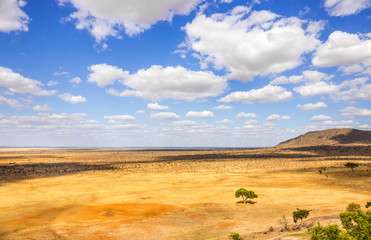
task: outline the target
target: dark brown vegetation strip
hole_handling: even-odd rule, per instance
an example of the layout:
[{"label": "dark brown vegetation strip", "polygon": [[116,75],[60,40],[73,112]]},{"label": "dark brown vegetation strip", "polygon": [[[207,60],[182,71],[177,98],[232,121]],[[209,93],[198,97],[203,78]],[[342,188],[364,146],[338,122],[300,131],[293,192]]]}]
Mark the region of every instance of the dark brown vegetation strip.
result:
[{"label": "dark brown vegetation strip", "polygon": [[75,174],[80,172],[98,170],[100,171],[105,170],[112,170],[116,168],[111,164],[85,164],[77,163],[71,162],[73,163],[48,163],[26,164],[17,164],[6,166],[0,166],[0,182],[10,182],[29,179],[48,177]]},{"label": "dark brown vegetation strip", "polygon": [[325,145],[321,146],[313,146],[303,147],[289,148],[285,148],[285,150],[298,151],[304,151],[313,152],[319,154],[323,156],[371,156],[371,146],[338,146]]},{"label": "dark brown vegetation strip", "polygon": [[17,159],[23,159],[27,157],[23,155],[15,155],[13,156],[0,156],[0,160]]},{"label": "dark brown vegetation strip", "polygon": [[232,154],[222,154],[214,153],[212,154],[198,154],[180,155],[162,156],[158,157],[158,159],[165,160],[180,161],[178,160],[213,160],[217,161],[225,159],[259,159],[280,158],[306,158],[319,157],[317,156],[302,154],[280,154],[276,153],[272,154],[240,154],[236,155]]}]

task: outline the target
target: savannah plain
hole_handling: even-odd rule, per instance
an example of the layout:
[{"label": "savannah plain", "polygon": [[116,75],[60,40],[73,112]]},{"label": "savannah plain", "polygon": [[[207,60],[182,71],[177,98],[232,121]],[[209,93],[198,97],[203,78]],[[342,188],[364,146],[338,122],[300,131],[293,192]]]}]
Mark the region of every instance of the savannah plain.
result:
[{"label": "savannah plain", "polygon": [[[339,213],[344,212],[347,205],[351,202],[360,203],[363,209],[366,202],[370,201],[371,185],[371,147],[348,145],[291,149],[277,148],[253,149],[38,149],[20,149],[0,148],[0,239],[8,240],[27,239],[75,239],[88,240],[111,239],[186,240],[207,239],[211,240],[226,239],[231,232],[237,232],[245,239],[310,239],[306,228],[315,225],[319,222],[323,224],[336,223],[340,226]],[[259,197],[246,204],[241,204],[234,194],[239,187],[254,191]],[[311,210],[308,218],[304,220],[305,227],[296,230],[298,223],[293,222],[292,213],[298,208]],[[287,218],[290,230],[282,231],[283,227],[278,222],[284,214]],[[353,170],[344,167],[344,163],[352,161],[360,165]]]}]

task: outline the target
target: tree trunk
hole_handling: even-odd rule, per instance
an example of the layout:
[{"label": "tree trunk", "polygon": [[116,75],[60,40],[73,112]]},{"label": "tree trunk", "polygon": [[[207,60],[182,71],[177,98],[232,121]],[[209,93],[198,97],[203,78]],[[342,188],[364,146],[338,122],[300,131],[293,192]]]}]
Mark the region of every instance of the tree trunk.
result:
[{"label": "tree trunk", "polygon": [[301,219],[301,226],[303,226],[303,219]]}]

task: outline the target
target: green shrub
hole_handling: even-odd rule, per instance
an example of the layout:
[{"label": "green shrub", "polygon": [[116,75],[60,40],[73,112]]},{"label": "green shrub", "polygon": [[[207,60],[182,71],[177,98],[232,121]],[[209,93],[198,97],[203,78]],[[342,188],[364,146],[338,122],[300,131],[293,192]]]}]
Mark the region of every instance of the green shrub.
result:
[{"label": "green shrub", "polygon": [[312,229],[311,228],[312,233],[311,240],[345,240],[349,239],[340,229],[336,224],[331,224],[326,227],[321,226],[319,222],[318,225]]},{"label": "green shrub", "polygon": [[229,238],[231,240],[243,240],[243,238],[237,233],[230,233]]},{"label": "green shrub", "polygon": [[[352,203],[347,206],[347,212],[340,214],[341,223],[343,228],[347,231],[343,232],[337,225],[329,225],[326,227],[321,226],[319,222],[317,226],[310,230],[312,233],[311,240],[371,240],[371,211],[369,210],[363,212],[358,204]],[[350,209],[349,206],[353,206]]]},{"label": "green shrub", "polygon": [[284,214],[282,217],[282,218],[277,221],[280,225],[283,225],[281,226],[285,229],[282,230],[287,231],[288,229],[288,222]]},{"label": "green shrub", "polygon": [[346,212],[353,212],[357,210],[358,208],[360,211],[361,207],[360,204],[358,204],[353,202],[349,204],[348,205],[346,209]]},{"label": "green shrub", "polygon": [[363,212],[359,209],[354,210],[356,211],[341,213],[340,216],[341,222],[343,227],[348,233],[350,236],[358,240],[370,240],[371,238],[371,211],[367,209],[366,213]]}]

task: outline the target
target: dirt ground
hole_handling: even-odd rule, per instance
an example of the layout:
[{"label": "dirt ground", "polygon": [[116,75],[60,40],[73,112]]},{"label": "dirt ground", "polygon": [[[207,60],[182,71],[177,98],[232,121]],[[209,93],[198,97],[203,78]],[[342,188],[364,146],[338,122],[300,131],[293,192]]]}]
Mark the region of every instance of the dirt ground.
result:
[{"label": "dirt ground", "polygon": [[[283,150],[271,148],[272,149],[168,149],[0,149],[0,239],[14,240],[21,239],[80,239],[84,240],[113,239],[183,240],[190,239],[226,240],[231,232],[239,233],[244,239],[309,239],[306,228],[318,224],[339,223],[339,213],[344,211],[348,203],[355,202],[364,206],[366,202],[371,200],[371,154],[362,152],[360,154],[334,151],[327,155],[323,152]],[[259,197],[244,205],[233,195],[238,188],[253,190]],[[292,213],[298,208],[311,210],[303,228],[294,230],[298,225],[293,222]],[[285,214],[291,231],[284,231],[278,221]],[[344,167],[345,162],[357,162],[360,166],[352,171]]]}]

